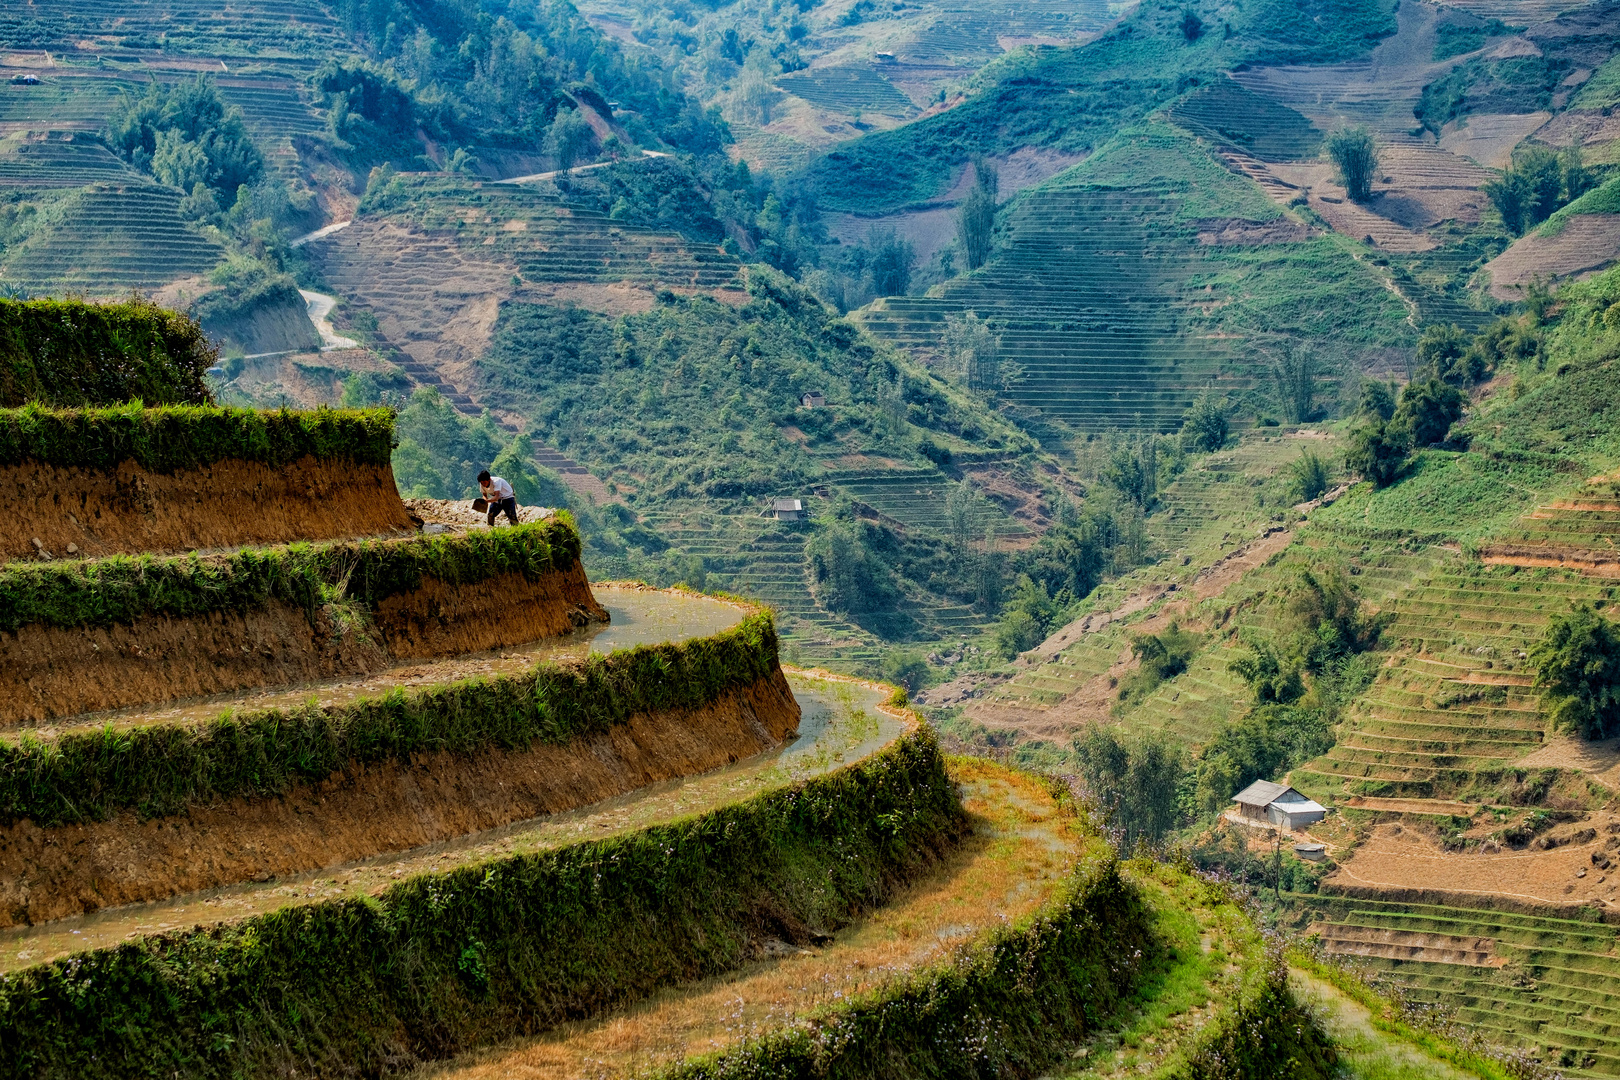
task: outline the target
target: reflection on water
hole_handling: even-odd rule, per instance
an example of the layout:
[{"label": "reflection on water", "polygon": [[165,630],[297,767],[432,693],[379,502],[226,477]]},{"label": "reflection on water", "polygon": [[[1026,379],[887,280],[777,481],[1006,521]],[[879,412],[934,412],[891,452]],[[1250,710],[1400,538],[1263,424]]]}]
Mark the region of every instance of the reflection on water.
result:
[{"label": "reflection on water", "polygon": [[107,726],[131,727],[160,722],[203,722],[229,710],[293,709],[312,704],[327,708],[399,689],[419,688],[468,679],[520,673],[542,660],[580,660],[593,653],[605,653],[638,645],[687,640],[715,634],[740,622],[745,613],[739,607],[707,597],[637,588],[605,586],[592,589],[598,600],[609,612],[612,621],[604,627],[600,622],[566,635],[503,649],[390,668],[370,675],[256,691],[228,693],[156,707],[146,706],[82,716],[35,729],[39,734],[52,735]]},{"label": "reflection on water", "polygon": [[110,947],[129,938],[244,918],[288,905],[379,892],[393,882],[416,873],[439,872],[505,855],[549,850],[584,840],[601,839],[709,810],[861,760],[892,742],[904,729],[903,722],[876,710],[883,693],[865,685],[795,676],[790,677],[803,714],[797,738],[782,747],[707,773],[658,783],[581,808],[527,820],[446,841],[266,883],[248,883],[26,927],[0,931],[0,972],[14,971],[86,949]]}]

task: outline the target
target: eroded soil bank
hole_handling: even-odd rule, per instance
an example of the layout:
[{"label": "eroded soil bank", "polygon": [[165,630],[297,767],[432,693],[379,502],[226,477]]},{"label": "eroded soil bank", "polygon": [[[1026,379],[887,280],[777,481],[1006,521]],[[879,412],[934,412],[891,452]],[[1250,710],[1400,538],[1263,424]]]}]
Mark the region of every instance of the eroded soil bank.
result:
[{"label": "eroded soil bank", "polygon": [[153,473],[128,460],[112,473],[31,463],[0,467],[0,559],[39,558],[41,549],[59,558],[135,553],[166,553],[332,539],[410,533],[414,526],[398,494],[390,466],[359,464],[344,459],[320,460],[307,456],[283,468],[239,460],[221,461],[200,469],[170,474]]},{"label": "eroded soil bank", "polygon": [[426,577],[419,589],[383,601],[368,632],[339,634],[325,611],[310,619],[302,609],[278,601],[246,612],[212,613],[190,618],[148,618],[131,625],[69,629],[31,625],[14,634],[0,633],[0,726],[43,723],[64,717],[272,686],[295,685],[379,671],[396,661],[480,652],[558,636],[609,617],[592,594],[582,565],[577,562],[567,570],[544,575],[533,581],[514,573],[459,587]]},{"label": "eroded soil bank", "polygon": [[359,768],[276,800],[240,800],[192,811],[190,815],[140,822],[132,812],[92,825],[41,829],[25,821],[0,830],[0,926],[17,926],[237,883],[293,875],[385,853],[399,851],[601,801],[661,781],[709,771],[779,746],[799,728],[800,708],[780,669],[769,677],[725,694],[707,708],[638,715],[598,737],[510,753],[493,752],[470,756],[435,754],[404,762]]}]

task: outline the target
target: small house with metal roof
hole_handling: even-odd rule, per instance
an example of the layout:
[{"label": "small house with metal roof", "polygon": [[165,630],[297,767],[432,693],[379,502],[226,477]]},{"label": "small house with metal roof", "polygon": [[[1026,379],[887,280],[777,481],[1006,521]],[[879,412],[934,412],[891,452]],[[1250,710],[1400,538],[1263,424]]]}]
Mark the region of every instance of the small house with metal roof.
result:
[{"label": "small house with metal roof", "polygon": [[776,520],[793,521],[805,520],[806,516],[802,500],[795,498],[776,498],[767,514]]},{"label": "small house with metal roof", "polygon": [[1280,826],[1286,829],[1303,828],[1325,818],[1326,808],[1308,798],[1288,785],[1264,780],[1256,780],[1233,797],[1241,817]]}]

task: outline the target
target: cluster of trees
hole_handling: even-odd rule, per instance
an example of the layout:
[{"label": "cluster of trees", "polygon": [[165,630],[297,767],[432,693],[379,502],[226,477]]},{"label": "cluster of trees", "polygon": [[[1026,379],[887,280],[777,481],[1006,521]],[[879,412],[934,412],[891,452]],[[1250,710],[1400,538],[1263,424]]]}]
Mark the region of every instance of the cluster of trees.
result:
[{"label": "cluster of trees", "polygon": [[1416,375],[1398,395],[1393,385],[1370,380],[1363,385],[1357,412],[1362,421],[1352,434],[1346,462],[1348,468],[1381,488],[1396,481],[1413,451],[1446,441],[1454,424],[1463,416],[1468,400],[1465,390],[1488,378],[1505,365],[1540,364],[1542,340],[1531,319],[1502,318],[1474,336],[1454,325],[1429,327],[1419,341]]},{"label": "cluster of trees", "polygon": [[999,178],[997,172],[981,156],[973,160],[975,182],[957,211],[957,239],[967,270],[977,270],[987,262],[991,254]]},{"label": "cluster of trees", "polygon": [[1512,164],[1500,178],[1487,182],[1484,189],[1508,230],[1517,236],[1547,220],[1558,209],[1579,197],[1594,185],[1594,178],[1582,163],[1579,147],[1575,146],[1561,153],[1542,147],[1531,147],[1516,155]]},{"label": "cluster of trees", "polygon": [[[290,261],[286,233],[307,220],[315,208],[313,193],[304,187],[294,192],[284,179],[267,172],[262,154],[250,138],[238,107],[228,106],[209,77],[201,74],[166,87],[154,80],[140,96],[122,95],[107,122],[108,146],[135,167],[187,193],[179,208],[192,220],[218,230],[217,237],[234,249],[235,260],[214,273],[214,283],[239,293],[237,297],[215,298],[245,310],[243,274],[255,279],[247,284],[255,289],[263,284],[258,277],[285,275]],[[242,260],[260,262],[258,269],[242,267]],[[283,277],[275,286],[283,292],[290,282]],[[270,295],[261,287],[255,295]]]},{"label": "cluster of trees", "polygon": [[122,95],[108,122],[108,143],[113,150],[138,169],[199,198],[230,206],[242,186],[255,184],[264,174],[264,159],[247,134],[240,110],[226,105],[209,79],[201,74],[166,87],[154,80],[140,97]]},{"label": "cluster of trees", "polygon": [[567,0],[449,0],[428,5],[398,0],[342,0],[333,6],[350,33],[363,42],[374,64],[339,64],[340,72],[325,71],[315,84],[329,104],[343,104],[340,135],[378,162],[411,149],[400,137],[420,129],[444,145],[543,146],[562,112],[574,111],[583,102],[602,112],[616,101],[624,115],[624,127],[634,141],[652,144],[659,140],[698,156],[719,152],[731,137],[717,110],[705,109],[681,91],[656,57],[641,51],[628,55],[617,42],[594,29]]},{"label": "cluster of trees", "polygon": [[1372,184],[1377,174],[1379,157],[1376,144],[1370,132],[1365,127],[1350,127],[1333,132],[1325,141],[1324,149],[1349,197],[1356,202],[1365,202],[1371,197]]},{"label": "cluster of trees", "polygon": [[1528,655],[1536,671],[1536,686],[1543,688],[1549,714],[1557,727],[1570,730],[1587,739],[1603,739],[1620,734],[1620,628],[1591,606],[1582,603],[1567,614],[1554,617]]}]

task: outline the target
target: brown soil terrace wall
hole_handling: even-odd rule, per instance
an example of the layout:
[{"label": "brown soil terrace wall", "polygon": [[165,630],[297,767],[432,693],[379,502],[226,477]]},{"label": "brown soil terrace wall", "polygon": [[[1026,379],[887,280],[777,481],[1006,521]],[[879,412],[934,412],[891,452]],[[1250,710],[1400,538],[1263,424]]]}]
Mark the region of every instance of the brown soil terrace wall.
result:
[{"label": "brown soil terrace wall", "polygon": [[312,871],[386,852],[398,851],[592,803],[661,781],[704,772],[776,747],[797,731],[801,710],[779,668],[750,685],[726,692],[705,708],[637,715],[599,736],[515,752],[459,756],[441,752],[404,763],[363,767],[278,799],[238,800],[144,823],[128,812],[105,822],[42,829],[24,821],[0,830],[0,927],[27,924],[241,882]]},{"label": "brown soil terrace wall", "polygon": [[0,467],[0,559],[38,558],[34,540],[57,558],[69,557],[68,544],[76,546],[78,555],[95,557],[127,553],[166,553],[379,535],[411,530],[413,526],[396,488],[391,467],[359,464],[339,459],[321,461],[308,456],[284,468],[237,460],[219,462],[198,470],[169,474],[153,473],[128,460],[112,473],[31,463]]},{"label": "brown soil terrace wall", "polygon": [[591,593],[583,565],[576,561],[568,570],[548,574],[532,582],[516,572],[458,588],[426,577],[420,590],[386,599],[375,614],[376,642],[365,644],[338,636],[324,614],[312,626],[302,610],[281,602],[247,613],[216,613],[190,618],[149,618],[132,625],[70,629],[33,625],[13,634],[0,632],[0,726],[42,722],[83,713],[145,705],[269,686],[293,685],[377,671],[398,660],[428,658],[496,649],[560,635],[609,616]]},{"label": "brown soil terrace wall", "polygon": [[1597,907],[1589,903],[1539,903],[1498,894],[1492,895],[1464,891],[1356,885],[1327,880],[1320,885],[1320,894],[1325,898],[1337,897],[1497,911],[1584,921],[1588,918],[1605,924],[1620,925],[1620,912]]},{"label": "brown soil terrace wall", "polygon": [[1494,545],[1478,549],[1480,561],[1486,564],[1531,567],[1563,568],[1598,577],[1620,577],[1620,552],[1575,548],[1552,545]]}]

